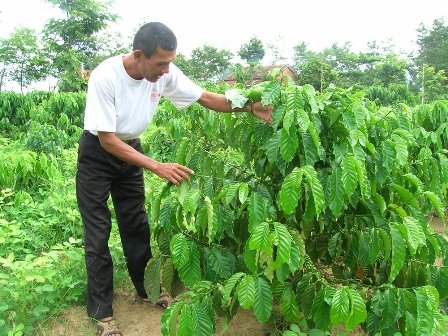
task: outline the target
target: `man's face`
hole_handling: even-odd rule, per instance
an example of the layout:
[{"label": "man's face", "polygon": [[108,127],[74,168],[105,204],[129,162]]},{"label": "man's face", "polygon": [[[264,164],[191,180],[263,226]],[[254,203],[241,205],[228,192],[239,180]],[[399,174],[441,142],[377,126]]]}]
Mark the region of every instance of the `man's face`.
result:
[{"label": "man's face", "polygon": [[142,77],[151,82],[157,82],[159,78],[163,76],[165,73],[169,73],[169,66],[171,62],[175,59],[176,55],[176,50],[172,51],[167,51],[157,46],[157,52],[150,57],[151,58],[146,58],[143,53],[136,59],[139,63],[139,71]]}]

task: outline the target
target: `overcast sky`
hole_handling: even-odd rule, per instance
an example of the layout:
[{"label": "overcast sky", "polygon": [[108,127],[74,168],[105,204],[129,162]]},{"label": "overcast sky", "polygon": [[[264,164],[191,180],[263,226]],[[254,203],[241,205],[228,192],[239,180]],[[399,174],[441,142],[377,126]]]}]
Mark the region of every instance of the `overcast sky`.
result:
[{"label": "overcast sky", "polygon": [[[150,21],[161,21],[172,29],[178,38],[178,51],[188,56],[192,49],[208,44],[220,49],[228,49],[235,54],[243,43],[247,43],[253,35],[262,40],[267,50],[267,43],[283,45],[285,57],[291,57],[293,53],[293,46],[306,41],[309,50],[320,51],[336,42],[342,44],[347,41],[352,42],[354,52],[365,50],[367,43],[376,40],[380,42],[392,37],[397,47],[397,51],[401,49],[408,51],[415,49],[414,41],[417,37],[417,29],[422,22],[429,29],[435,19],[443,18],[448,25],[448,0],[427,0],[418,2],[414,0],[379,0],[373,1],[351,0],[321,0],[317,1],[287,0],[268,1],[264,0],[228,0],[224,1],[204,0],[115,0],[115,4],[109,11],[119,14],[122,18],[117,25],[112,26],[111,30],[120,29],[123,35],[128,36],[142,23]],[[39,33],[48,18],[61,15],[59,10],[43,0],[0,0],[0,37],[6,38],[15,26],[20,25],[34,29]]]}]

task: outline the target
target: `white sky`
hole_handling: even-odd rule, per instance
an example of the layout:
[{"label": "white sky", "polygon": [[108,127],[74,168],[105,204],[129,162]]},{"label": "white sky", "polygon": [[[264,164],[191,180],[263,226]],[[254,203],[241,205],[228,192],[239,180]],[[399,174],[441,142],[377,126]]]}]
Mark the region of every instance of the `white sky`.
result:
[{"label": "white sky", "polygon": [[[161,21],[172,29],[178,38],[178,51],[188,56],[192,49],[208,44],[220,49],[227,49],[236,54],[242,44],[247,43],[254,34],[263,41],[267,53],[267,43],[284,44],[284,57],[292,57],[294,46],[304,41],[312,51],[320,51],[336,42],[342,44],[348,40],[352,43],[354,51],[364,50],[368,42],[376,40],[380,42],[392,37],[398,49],[409,51],[415,49],[413,42],[417,39],[417,29],[422,22],[429,29],[435,19],[443,18],[448,25],[448,0],[427,0],[418,2],[414,0],[379,0],[373,1],[351,0],[320,0],[316,1],[290,0],[228,0],[224,1],[204,0],[115,0],[115,4],[109,11],[119,14],[122,18],[112,29],[120,29],[124,36],[132,35],[133,31],[142,23],[150,21]],[[0,0],[0,37],[7,38],[14,27],[20,25],[34,29],[39,33],[48,17],[61,15],[59,10],[43,0]]]}]

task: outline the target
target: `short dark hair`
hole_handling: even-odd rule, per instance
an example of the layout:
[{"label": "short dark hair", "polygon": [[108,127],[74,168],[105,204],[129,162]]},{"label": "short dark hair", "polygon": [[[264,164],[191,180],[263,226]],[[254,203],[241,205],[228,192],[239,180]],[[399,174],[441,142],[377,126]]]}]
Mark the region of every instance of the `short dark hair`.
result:
[{"label": "short dark hair", "polygon": [[151,22],[141,26],[135,35],[133,43],[133,50],[141,50],[146,58],[150,58],[154,54],[157,52],[157,47],[160,46],[163,50],[170,51],[174,51],[177,47],[177,39],[175,35],[172,30],[162,23],[158,22]]}]

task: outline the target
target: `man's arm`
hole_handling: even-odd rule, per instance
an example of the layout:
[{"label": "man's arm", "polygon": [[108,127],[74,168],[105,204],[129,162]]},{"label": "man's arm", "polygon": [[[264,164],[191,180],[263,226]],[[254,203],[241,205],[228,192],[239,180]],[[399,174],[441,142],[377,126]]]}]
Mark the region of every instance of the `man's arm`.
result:
[{"label": "man's arm", "polygon": [[251,112],[256,116],[268,122],[268,123],[272,123],[272,111],[273,107],[270,105],[262,106],[261,102],[247,103],[241,108],[231,108],[231,102],[226,99],[225,95],[206,91],[203,91],[201,96],[197,102],[206,108],[219,112]]},{"label": "man's arm", "polygon": [[98,132],[98,136],[102,147],[108,152],[122,160],[151,171],[160,177],[171,181],[173,184],[178,185],[182,182],[182,179],[189,181],[189,174],[195,174],[192,170],[176,163],[161,163],[142,154],[116,137],[115,133],[109,132]]}]

